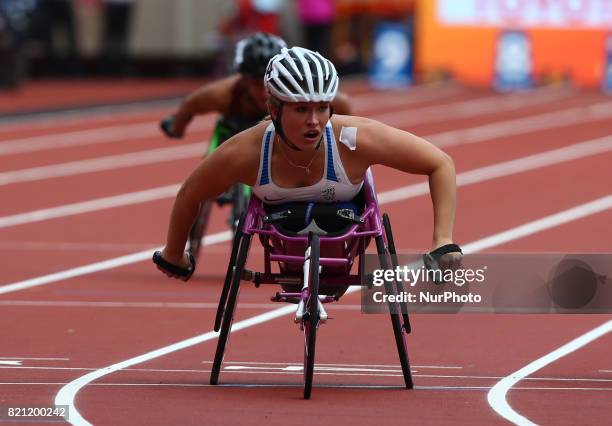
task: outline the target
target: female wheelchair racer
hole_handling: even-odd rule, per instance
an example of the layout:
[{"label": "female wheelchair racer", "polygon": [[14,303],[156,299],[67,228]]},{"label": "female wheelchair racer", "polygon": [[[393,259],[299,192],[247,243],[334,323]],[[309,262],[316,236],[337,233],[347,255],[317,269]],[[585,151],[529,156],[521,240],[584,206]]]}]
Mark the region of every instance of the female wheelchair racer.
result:
[{"label": "female wheelchair racer", "polygon": [[[301,202],[309,204],[350,202],[365,189],[372,192],[369,168],[376,163],[408,173],[425,174],[429,179],[434,219],[432,244],[429,256],[444,269],[456,267],[461,258],[461,250],[452,240],[456,197],[454,165],[450,157],[422,138],[366,118],[333,114],[329,104],[337,92],[339,80],[333,64],[317,53],[298,47],[283,50],[269,62],[265,76],[265,85],[269,95],[268,108],[271,118],[231,138],[213,153],[206,157],[181,187],[173,207],[165,248],[154,255],[154,261],[162,272],[171,277],[187,280],[195,269],[195,261],[185,246],[190,226],[201,202],[213,199],[231,184],[238,182],[252,186],[253,192],[251,219],[259,202],[264,212],[282,210],[287,202]],[[307,250],[300,260],[304,265],[304,287],[309,295],[313,275],[319,275],[318,268],[312,269],[312,240],[318,240],[320,232],[309,223]],[[220,311],[224,318],[226,338],[235,306],[229,306],[222,295]],[[310,313],[318,318],[322,312],[318,306],[319,294],[314,292],[317,302],[306,300]],[[232,258],[243,261],[246,253],[241,250],[237,256],[233,249]],[[242,278],[235,268],[232,281],[239,282]],[[309,326],[309,333],[318,326],[318,322]],[[217,365],[217,374],[223,353],[222,349]],[[362,212],[351,208],[355,217]],[[310,386],[312,382],[312,368],[309,368]],[[247,223],[249,227],[255,229],[255,223]]]},{"label": "female wheelchair racer", "polygon": [[[227,77],[202,86],[184,99],[176,113],[167,116],[160,121],[160,128],[168,138],[182,138],[188,126],[195,116],[217,111],[221,115],[216,123],[206,154],[209,155],[228,139],[260,122],[268,113],[266,105],[268,94],[263,83],[264,74],[269,61],[287,45],[279,36],[259,32],[237,42],[233,66],[235,73]],[[233,230],[250,197],[250,187],[241,183],[235,183],[215,201],[221,205],[228,203],[232,206],[229,222]],[[199,213],[191,228],[189,239],[189,249],[196,259],[200,250],[201,240],[206,231],[209,216],[213,202],[202,202]],[[333,100],[333,107],[339,114],[350,114],[351,109],[346,95],[341,94]]]}]

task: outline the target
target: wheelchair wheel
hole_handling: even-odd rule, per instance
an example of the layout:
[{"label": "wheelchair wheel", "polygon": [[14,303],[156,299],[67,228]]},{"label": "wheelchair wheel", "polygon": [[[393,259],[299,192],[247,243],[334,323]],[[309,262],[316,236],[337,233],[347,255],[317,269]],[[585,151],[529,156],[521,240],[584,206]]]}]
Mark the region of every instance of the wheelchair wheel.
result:
[{"label": "wheelchair wheel", "polygon": [[191,228],[189,238],[189,249],[196,260],[198,259],[199,252],[201,247],[201,241],[206,231],[210,214],[212,203],[210,202],[205,202],[200,205],[200,208],[198,214]]},{"label": "wheelchair wheel", "polygon": [[[390,221],[388,214],[384,212],[383,217],[383,225],[385,232],[387,242],[388,246],[388,250],[391,256],[391,262],[394,269],[398,266],[397,254],[394,242]],[[405,332],[408,334],[411,332],[411,327],[409,319],[408,313],[402,313],[402,317],[403,319]],[[404,287],[402,282],[398,280],[397,284],[398,292],[403,294],[404,290]]]},{"label": "wheelchair wheel", "polygon": [[244,219],[246,212],[243,212],[236,228],[236,232],[234,234],[231,253],[220,298],[214,325],[214,331],[219,331],[225,308],[233,274],[232,273],[236,260],[242,237],[244,235],[242,231]]},{"label": "wheelchair wheel", "polygon": [[[406,388],[411,389],[413,388],[413,384],[405,339],[405,335],[400,320],[400,316],[396,309],[389,303],[391,321],[394,335],[399,357]],[[381,268],[385,270],[389,268],[388,254],[382,235],[375,238],[377,250],[379,256]],[[385,281],[384,287],[387,294],[397,294],[391,283]]]},{"label": "wheelchair wheel", "polygon": [[250,195],[250,191],[248,187],[242,184],[238,183],[232,186],[231,190],[232,204],[232,208],[231,215],[229,219],[232,230],[235,234],[238,228],[238,223],[241,216],[247,209],[248,204]]},{"label": "wheelchair wheel", "polygon": [[318,296],[319,290],[319,236],[314,234],[310,234],[310,242],[309,246],[310,252],[310,259],[308,279],[309,298],[307,304],[307,318],[304,319],[304,336],[305,340],[304,353],[304,399],[309,399],[311,394],[314,370],[315,350],[317,329],[319,324]]},{"label": "wheelchair wheel", "polygon": [[226,347],[231,329],[234,314],[238,297],[239,289],[242,275],[247,258],[252,236],[250,235],[243,235],[240,241],[237,257],[232,269],[231,286],[227,295],[227,303],[224,310],[222,323],[216,351],[213,363],[210,380],[210,385],[217,385],[218,379]]}]

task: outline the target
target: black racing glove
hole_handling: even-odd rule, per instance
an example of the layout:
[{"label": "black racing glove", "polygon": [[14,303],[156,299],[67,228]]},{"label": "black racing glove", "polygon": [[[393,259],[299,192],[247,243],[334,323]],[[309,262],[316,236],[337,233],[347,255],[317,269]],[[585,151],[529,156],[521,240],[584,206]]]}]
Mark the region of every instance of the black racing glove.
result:
[{"label": "black racing glove", "polygon": [[169,262],[163,258],[160,251],[155,251],[152,258],[153,262],[165,271],[178,276],[184,281],[189,280],[193,274],[195,270],[195,259],[191,252],[187,251],[189,259],[190,265],[187,269]]},{"label": "black racing glove", "polygon": [[[451,243],[442,246],[422,256],[425,267],[429,270],[439,270],[444,271],[448,269],[457,269],[460,265],[462,259],[455,256],[451,256],[450,253],[463,253],[459,245]],[[444,283],[436,281],[436,285]]]},{"label": "black racing glove", "polygon": [[173,134],[173,129],[175,120],[175,116],[173,115],[169,115],[165,117],[160,121],[160,128],[161,130],[167,137],[172,138],[180,138],[181,136],[174,133]]}]

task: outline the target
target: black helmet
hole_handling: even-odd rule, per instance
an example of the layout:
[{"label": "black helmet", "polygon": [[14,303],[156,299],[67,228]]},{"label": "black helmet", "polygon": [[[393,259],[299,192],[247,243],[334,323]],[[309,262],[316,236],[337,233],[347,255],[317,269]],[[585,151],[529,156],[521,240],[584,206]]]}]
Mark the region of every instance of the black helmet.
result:
[{"label": "black helmet", "polygon": [[269,60],[278,53],[280,53],[282,48],[287,46],[283,39],[275,35],[259,32],[237,42],[234,64],[234,69],[238,72],[250,77],[263,79]]}]

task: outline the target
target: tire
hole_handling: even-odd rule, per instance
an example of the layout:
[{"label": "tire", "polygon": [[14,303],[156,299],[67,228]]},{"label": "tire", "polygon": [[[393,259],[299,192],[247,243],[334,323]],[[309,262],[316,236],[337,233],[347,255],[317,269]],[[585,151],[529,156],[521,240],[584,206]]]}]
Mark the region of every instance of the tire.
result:
[{"label": "tire", "polygon": [[197,216],[191,228],[189,238],[189,249],[197,262],[201,246],[201,240],[206,232],[212,205],[212,202],[203,202],[200,206]]},{"label": "tire", "polygon": [[218,332],[220,328],[224,310],[227,302],[227,298],[232,281],[233,271],[238,253],[238,251],[243,234],[242,230],[243,230],[244,217],[246,213],[243,213],[238,223],[236,232],[234,235],[232,245],[232,249],[226,272],[224,283],[221,294],[215,319],[214,327],[214,331]]},{"label": "tire", "polygon": [[245,192],[245,185],[239,183],[232,185],[232,210],[230,220],[230,225],[235,235],[238,228],[238,222],[242,215],[247,209],[249,199]]},{"label": "tire", "polygon": [[319,290],[319,239],[318,235],[310,234],[309,242],[310,252],[310,262],[308,283],[309,295],[307,306],[308,318],[304,322],[304,336],[305,340],[304,353],[304,399],[309,399],[311,395],[313,379],[317,328],[319,324],[318,296]]},{"label": "tire", "polygon": [[242,275],[247,258],[252,236],[246,234],[241,240],[237,258],[235,265],[233,269],[231,284],[227,299],[227,304],[224,311],[222,324],[211,372],[210,380],[210,384],[214,385],[218,384],[218,380],[221,367],[230,333],[238,297],[239,289]]},{"label": "tire", "polygon": [[[409,389],[413,389],[413,384],[405,339],[405,334],[403,331],[400,320],[400,316],[398,313],[394,313],[390,302],[389,304],[391,321],[394,335],[406,388]],[[388,253],[384,244],[383,236],[379,236],[375,238],[377,250],[379,256],[381,268],[385,270],[389,268]],[[385,281],[385,290],[387,294],[396,294],[395,290],[391,284],[391,283]]]},{"label": "tire", "polygon": [[[391,262],[394,269],[398,266],[397,254],[395,246],[389,217],[386,212],[383,216],[383,225],[385,232],[388,248],[389,253],[391,256]],[[411,326],[408,314],[407,312],[402,314],[404,325],[404,329],[407,335],[411,333]],[[402,282],[398,280],[397,285],[398,293],[404,293],[404,287]]]}]

